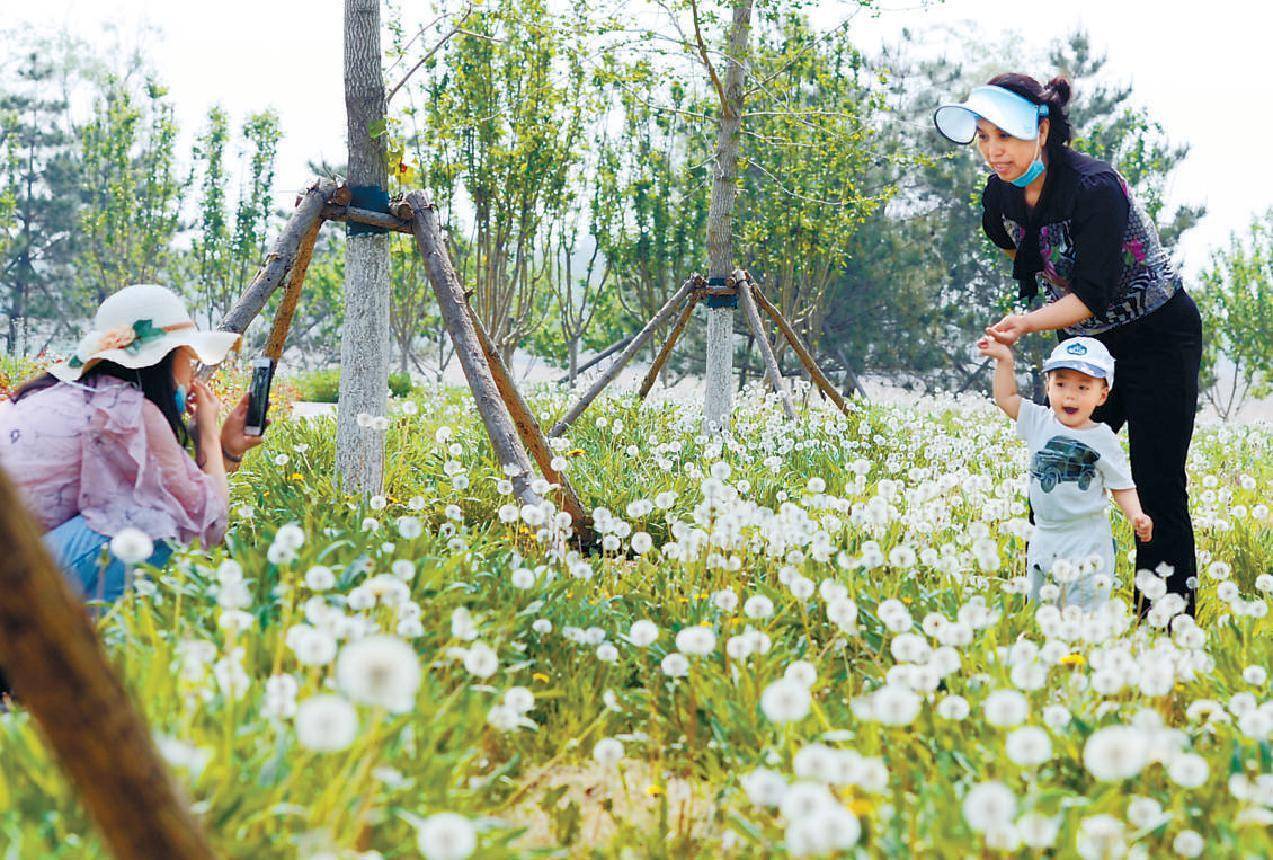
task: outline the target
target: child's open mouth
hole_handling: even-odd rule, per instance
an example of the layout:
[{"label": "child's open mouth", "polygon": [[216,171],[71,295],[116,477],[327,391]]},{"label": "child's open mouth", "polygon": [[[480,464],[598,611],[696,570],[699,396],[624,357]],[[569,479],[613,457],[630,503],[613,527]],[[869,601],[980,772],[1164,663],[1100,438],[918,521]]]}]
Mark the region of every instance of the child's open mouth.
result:
[{"label": "child's open mouth", "polygon": [[1073,416],[1077,414],[1078,410],[1076,407],[1063,407],[1063,412],[1068,416]]}]

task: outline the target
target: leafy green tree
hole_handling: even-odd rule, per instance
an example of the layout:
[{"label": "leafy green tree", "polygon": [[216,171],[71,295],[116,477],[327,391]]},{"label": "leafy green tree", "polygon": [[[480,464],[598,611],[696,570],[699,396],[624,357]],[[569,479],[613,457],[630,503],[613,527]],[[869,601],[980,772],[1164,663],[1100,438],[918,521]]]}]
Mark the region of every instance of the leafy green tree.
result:
[{"label": "leafy green tree", "polygon": [[588,99],[580,97],[587,80],[580,58],[588,50],[585,27],[576,23],[586,14],[582,6],[564,12],[549,9],[541,0],[501,0],[475,9],[463,28],[427,61],[416,94],[425,106],[414,113],[409,107],[402,117],[406,149],[416,154],[424,182],[433,192],[455,233],[465,237],[451,248],[459,273],[473,293],[472,304],[499,349],[508,355],[539,323],[537,296],[547,289],[553,235],[572,200],[568,187],[586,147]]},{"label": "leafy green tree", "polygon": [[111,75],[104,80],[91,118],[80,130],[80,168],[84,206],[79,224],[84,244],[78,273],[95,304],[128,283],[153,281],[160,277],[170,262],[173,240],[179,229],[180,196],[187,181],[177,175],[175,148],[177,130],[172,103],[167,99],[167,90],[151,77],[136,93],[124,80]]},{"label": "leafy green tree", "polygon": [[7,91],[0,94],[0,283],[5,291],[6,351],[10,355],[26,353],[32,319],[61,319],[66,305],[60,288],[72,253],[74,224],[77,210],[76,175],[67,101],[59,91],[56,67],[36,50],[25,54]]},{"label": "leafy green tree", "polygon": [[225,315],[264,257],[273,217],[273,185],[277,147],[281,135],[276,114],[272,110],[249,115],[242,125],[239,152],[238,188],[233,201],[233,221],[230,216],[233,162],[227,162],[226,148],[233,143],[228,114],[218,105],[209,110],[206,126],[197,138],[194,149],[195,173],[198,177],[198,212],[194,225],[195,231],[186,266],[200,305],[211,324]]},{"label": "leafy green tree", "polygon": [[[1203,288],[1195,295],[1204,317],[1204,356],[1203,395],[1222,418],[1228,420],[1237,414],[1248,397],[1265,397],[1273,390],[1273,230],[1273,209],[1253,220],[1245,236],[1232,234],[1229,246],[1214,253],[1210,265],[1201,277]],[[1223,357],[1229,364],[1226,375],[1219,373]]]},{"label": "leafy green tree", "polygon": [[[821,335],[828,290],[846,263],[845,251],[862,222],[892,196],[894,183],[872,183],[869,168],[882,153],[871,130],[883,101],[878,82],[842,28],[823,35],[811,29],[801,10],[777,4],[764,8],[759,16],[751,89],[744,118],[741,206],[737,216],[740,259],[760,278],[768,296],[815,347]],[[781,360],[786,342],[775,331],[772,344]]]}]

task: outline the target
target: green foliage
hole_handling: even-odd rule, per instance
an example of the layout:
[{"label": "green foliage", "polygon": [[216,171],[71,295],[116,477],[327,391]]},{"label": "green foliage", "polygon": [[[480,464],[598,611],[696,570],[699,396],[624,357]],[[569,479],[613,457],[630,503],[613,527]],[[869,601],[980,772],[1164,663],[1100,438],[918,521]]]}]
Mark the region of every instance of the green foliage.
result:
[{"label": "green foliage", "polygon": [[[299,390],[301,399],[312,402],[331,403],[338,402],[340,370],[335,368],[299,372],[293,376],[292,380]],[[412,379],[408,373],[394,372],[388,376],[388,388],[391,395],[400,398],[405,398],[411,393],[413,386]]]},{"label": "green foliage", "polygon": [[84,203],[79,222],[85,245],[84,268],[80,273],[96,304],[127,284],[160,280],[172,253],[172,241],[179,228],[179,202],[186,183],[177,176],[175,146],[177,130],[166,89],[150,78],[138,93],[122,80],[108,75],[95,105],[93,118],[81,129],[81,187]]},{"label": "green foliage", "polygon": [[[1203,289],[1194,295],[1204,318],[1204,394],[1220,415],[1226,418],[1236,415],[1247,397],[1266,397],[1273,389],[1273,225],[1273,209],[1254,219],[1246,235],[1232,234],[1228,248],[1215,252],[1209,268],[1201,275]],[[1229,379],[1221,381],[1216,371],[1222,356],[1231,364]]]},{"label": "green foliage", "polygon": [[874,131],[884,99],[876,77],[843,30],[825,34],[813,31],[800,8],[761,7],[750,89],[743,120],[745,133],[740,169],[742,177],[736,226],[739,262],[753,270],[773,302],[815,345],[820,338],[829,286],[845,268],[850,241],[864,220],[890,199],[896,189],[893,183],[874,184],[871,167],[886,153]]},{"label": "green foliage", "polygon": [[388,378],[388,388],[391,395],[395,397],[404,398],[411,393],[413,385],[410,374],[405,372],[392,372]]},{"label": "green foliage", "polygon": [[[455,233],[465,237],[451,247],[457,270],[472,293],[472,304],[498,347],[506,352],[540,323],[534,314],[537,294],[544,289],[552,235],[571,200],[571,179],[586,150],[584,131],[593,102],[585,91],[582,61],[588,31],[577,23],[584,11],[550,12],[541,1],[501,0],[474,9],[461,31],[427,62],[418,94],[425,106],[404,112],[404,151],[414,154],[426,186],[432,189]],[[468,202],[469,212],[455,205],[460,199]]]},{"label": "green foliage", "polygon": [[336,403],[338,399],[340,372],[337,368],[302,372],[295,375],[293,379],[301,393],[301,398],[307,401],[329,403]]},{"label": "green foliage", "polygon": [[65,285],[75,253],[74,231],[79,194],[73,135],[69,133],[69,106],[47,45],[41,44],[13,59],[13,79],[0,78],[0,285],[4,298],[0,312],[6,319],[5,352],[10,355],[24,354],[33,348],[32,335],[42,321],[51,318],[63,322],[78,307],[73,294]]}]

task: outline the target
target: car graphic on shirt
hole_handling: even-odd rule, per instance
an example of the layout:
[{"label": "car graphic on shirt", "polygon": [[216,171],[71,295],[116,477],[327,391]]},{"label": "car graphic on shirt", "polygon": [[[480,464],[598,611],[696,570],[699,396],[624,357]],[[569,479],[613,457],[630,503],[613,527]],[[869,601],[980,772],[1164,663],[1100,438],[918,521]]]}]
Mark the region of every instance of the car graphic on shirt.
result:
[{"label": "car graphic on shirt", "polygon": [[1062,436],[1056,436],[1034,454],[1030,468],[1030,475],[1038,480],[1044,493],[1049,493],[1060,483],[1067,481],[1077,482],[1079,490],[1087,490],[1097,473],[1095,465],[1100,458],[1099,452],[1080,441]]}]

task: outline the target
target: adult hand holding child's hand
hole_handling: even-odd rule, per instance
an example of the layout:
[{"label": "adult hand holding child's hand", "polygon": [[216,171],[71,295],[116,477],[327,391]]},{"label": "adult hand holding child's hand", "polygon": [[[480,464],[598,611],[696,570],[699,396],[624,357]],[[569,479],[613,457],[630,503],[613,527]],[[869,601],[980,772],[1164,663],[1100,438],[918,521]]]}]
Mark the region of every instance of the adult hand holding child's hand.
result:
[{"label": "adult hand holding child's hand", "polygon": [[1153,523],[1150,517],[1143,512],[1133,517],[1132,526],[1137,538],[1143,543],[1148,543],[1152,540]]},{"label": "adult hand holding child's hand", "polygon": [[987,335],[979,339],[976,343],[980,353],[985,356],[1000,360],[1010,359],[1012,356],[1011,350],[1007,345]]}]

